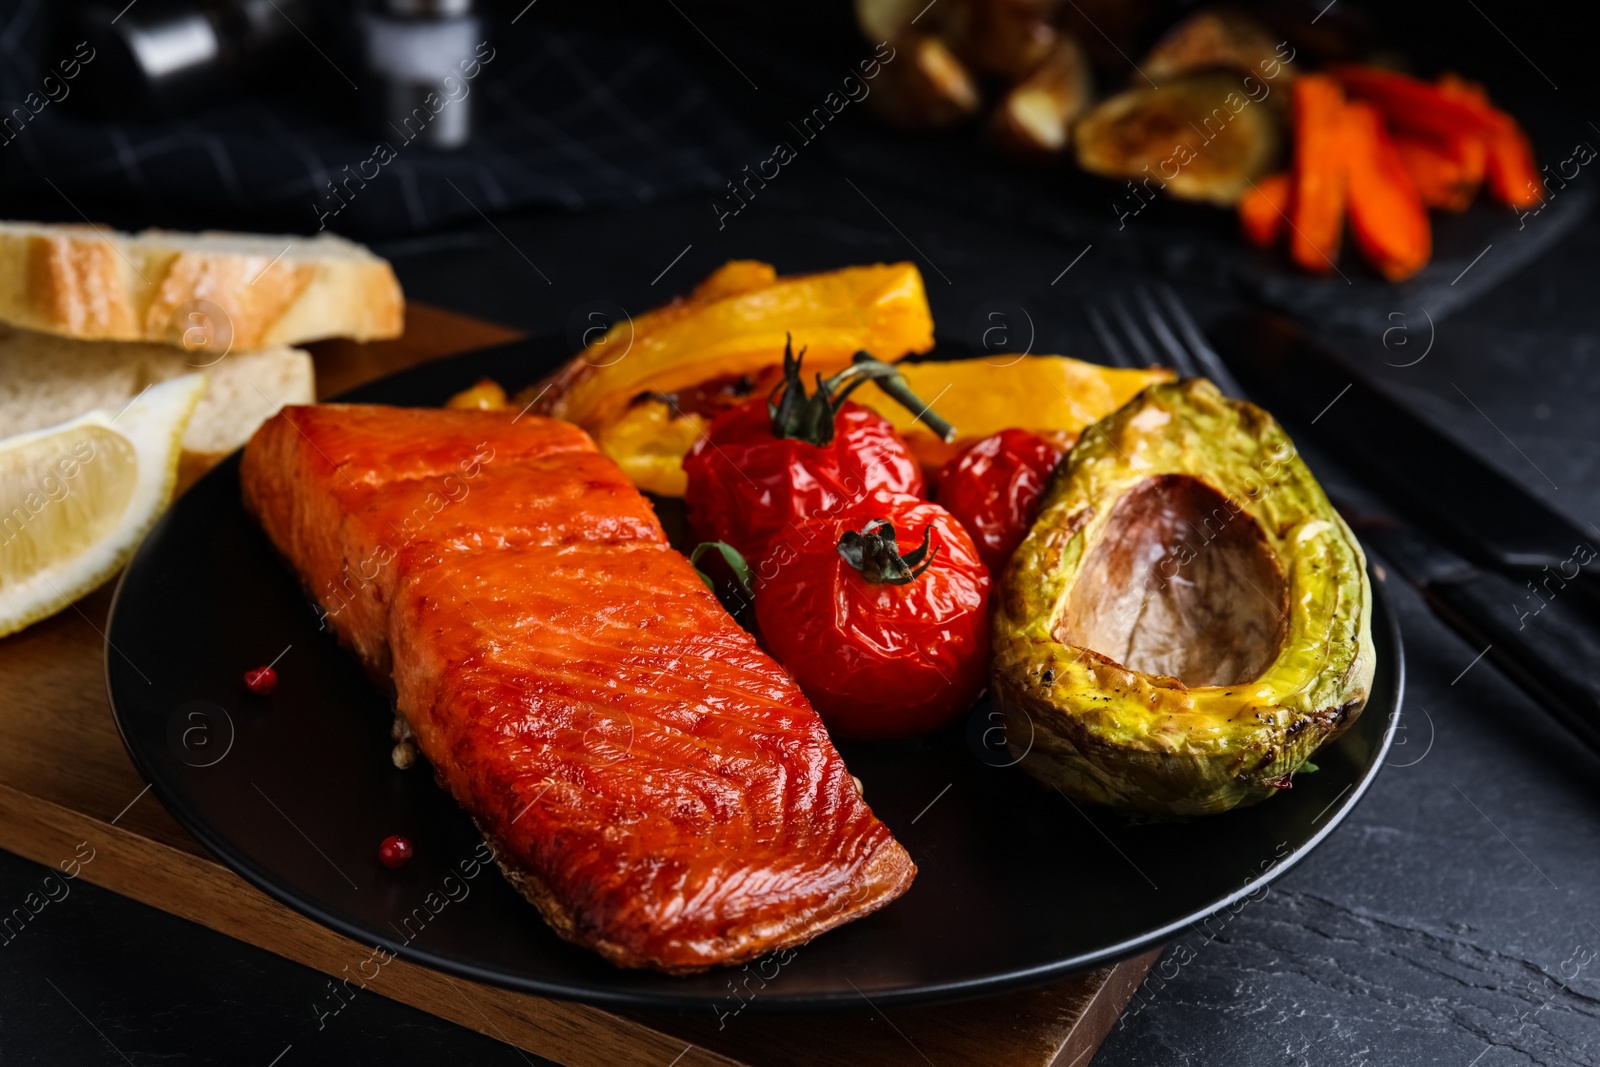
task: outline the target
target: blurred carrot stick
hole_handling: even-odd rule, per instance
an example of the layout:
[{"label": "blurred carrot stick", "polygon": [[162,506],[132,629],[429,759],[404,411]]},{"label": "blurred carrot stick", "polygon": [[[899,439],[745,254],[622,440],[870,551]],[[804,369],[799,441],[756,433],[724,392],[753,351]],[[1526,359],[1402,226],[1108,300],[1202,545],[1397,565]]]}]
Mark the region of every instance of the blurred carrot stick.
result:
[{"label": "blurred carrot stick", "polygon": [[1509,116],[1505,116],[1506,124],[1488,140],[1487,184],[1491,195],[1513,209],[1524,210],[1541,202],[1543,198],[1543,187],[1540,173],[1534,161],[1531,146],[1524,132]]},{"label": "blurred carrot stick", "polygon": [[1481,83],[1474,82],[1451,72],[1447,72],[1440,75],[1437,81],[1437,86],[1441,94],[1450,99],[1481,109],[1490,107],[1489,97]]},{"label": "blurred carrot stick", "polygon": [[1299,266],[1321,274],[1334,269],[1342,232],[1346,191],[1346,129],[1343,94],[1338,83],[1325,75],[1305,74],[1296,79],[1291,90],[1295,137],[1290,244],[1291,257]]},{"label": "blurred carrot stick", "polygon": [[1393,125],[1442,141],[1458,141],[1463,138],[1481,139],[1486,155],[1486,174],[1491,195],[1511,207],[1524,210],[1543,199],[1542,181],[1527,137],[1512,117],[1490,105],[1482,87],[1448,74],[1436,85],[1377,68],[1343,65],[1330,70],[1351,95],[1372,102]]},{"label": "blurred carrot stick", "polygon": [[1463,179],[1471,183],[1474,196],[1484,179],[1487,165],[1487,138],[1480,136],[1464,135],[1442,142],[1438,142],[1441,148],[1447,151],[1463,167]]},{"label": "blurred carrot stick", "polygon": [[[1365,85],[1372,101],[1387,118],[1391,134],[1407,143],[1400,144],[1402,159],[1410,166],[1422,152],[1414,146],[1418,141],[1445,155],[1461,172],[1453,193],[1439,193],[1437,205],[1430,195],[1429,182],[1418,175],[1419,189],[1429,205],[1464,211],[1482,183],[1487,169],[1488,143],[1495,120],[1483,114],[1488,100],[1481,87],[1447,73],[1436,86],[1389,73],[1364,71],[1358,74],[1341,67],[1355,81]],[[1393,95],[1397,91],[1407,102],[1396,107]],[[1456,109],[1465,106],[1471,114],[1463,118]]]},{"label": "blurred carrot stick", "polygon": [[1378,108],[1390,122],[1439,139],[1447,139],[1467,135],[1486,136],[1494,132],[1498,122],[1486,112],[1487,103],[1457,97],[1439,86],[1408,76],[1377,68],[1353,65],[1335,65],[1327,71],[1352,97],[1368,101]]},{"label": "blurred carrot stick", "polygon": [[1249,241],[1259,247],[1266,248],[1274,244],[1285,229],[1292,197],[1293,177],[1286,171],[1260,178],[1243,196],[1237,208],[1244,234]]},{"label": "blurred carrot stick", "polygon": [[1493,127],[1483,138],[1486,151],[1486,173],[1489,192],[1495,199],[1515,209],[1524,210],[1543,200],[1543,183],[1526,134],[1509,114],[1491,106],[1482,86],[1447,73],[1439,79],[1440,92],[1451,100],[1476,109]]},{"label": "blurred carrot stick", "polygon": [[1423,138],[1395,132],[1391,138],[1400,161],[1427,207],[1459,212],[1467,208],[1476,194],[1483,176],[1485,152],[1481,141],[1467,138],[1458,145],[1446,145]]},{"label": "blurred carrot stick", "polygon": [[1349,176],[1349,213],[1354,240],[1363,257],[1388,280],[1398,282],[1415,275],[1427,263],[1431,253],[1431,234],[1426,208],[1386,130],[1382,117],[1374,107],[1360,101],[1347,105],[1344,111],[1347,132]]}]

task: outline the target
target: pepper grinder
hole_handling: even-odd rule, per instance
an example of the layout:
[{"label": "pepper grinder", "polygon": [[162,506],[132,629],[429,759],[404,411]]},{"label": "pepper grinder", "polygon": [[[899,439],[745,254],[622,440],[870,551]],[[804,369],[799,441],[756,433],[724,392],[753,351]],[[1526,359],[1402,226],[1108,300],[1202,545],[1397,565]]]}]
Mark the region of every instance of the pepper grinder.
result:
[{"label": "pepper grinder", "polygon": [[366,74],[362,95],[368,131],[398,149],[404,145],[434,150],[454,150],[466,145],[472,134],[472,82],[493,53],[486,45],[481,21],[474,12],[474,0],[370,0],[357,18]]},{"label": "pepper grinder", "polygon": [[82,42],[85,73],[73,106],[99,116],[152,118],[179,114],[213,104],[283,65],[285,56],[301,43],[301,34],[315,29],[315,9],[309,0],[150,0],[137,6],[120,0],[94,0],[61,8],[58,48],[67,49]]}]

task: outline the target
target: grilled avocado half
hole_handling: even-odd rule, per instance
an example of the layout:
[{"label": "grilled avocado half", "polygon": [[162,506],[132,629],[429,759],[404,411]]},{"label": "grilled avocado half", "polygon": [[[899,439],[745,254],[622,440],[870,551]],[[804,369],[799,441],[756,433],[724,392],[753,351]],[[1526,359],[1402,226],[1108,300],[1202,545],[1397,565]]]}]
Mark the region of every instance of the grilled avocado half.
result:
[{"label": "grilled avocado half", "polygon": [[1362,549],[1272,416],[1250,404],[1229,399],[1203,378],[1150,387],[1087,431],[1056,472],[1038,518],[1003,576],[993,624],[993,680],[1013,753],[1034,776],[1076,798],[1144,812],[1189,815],[1221,812],[1271,796],[1320,747],[1354,722],[1367,701],[1376,663],[1369,622],[1372,596]]}]

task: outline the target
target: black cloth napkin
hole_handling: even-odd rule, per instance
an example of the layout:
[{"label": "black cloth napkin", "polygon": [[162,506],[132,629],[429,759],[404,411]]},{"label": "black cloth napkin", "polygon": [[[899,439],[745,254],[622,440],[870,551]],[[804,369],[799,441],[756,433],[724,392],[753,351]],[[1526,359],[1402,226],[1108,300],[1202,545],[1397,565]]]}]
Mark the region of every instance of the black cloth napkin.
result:
[{"label": "black cloth napkin", "polygon": [[101,121],[75,115],[60,63],[74,59],[73,45],[53,43],[46,22],[50,6],[34,0],[0,0],[0,111],[10,119],[0,131],[0,192],[62,201],[60,216],[122,219],[194,218],[303,232],[326,228],[371,239],[398,236],[516,208],[543,206],[576,209],[646,201],[721,187],[755,149],[746,129],[667,45],[525,23],[511,40],[491,35],[492,56],[468,87],[478,133],[470,145],[456,152],[432,152],[407,143],[400,130],[385,137],[363,134],[355,123],[359,72],[337,48],[322,56],[308,44],[279,77],[251,96],[165,122]]}]

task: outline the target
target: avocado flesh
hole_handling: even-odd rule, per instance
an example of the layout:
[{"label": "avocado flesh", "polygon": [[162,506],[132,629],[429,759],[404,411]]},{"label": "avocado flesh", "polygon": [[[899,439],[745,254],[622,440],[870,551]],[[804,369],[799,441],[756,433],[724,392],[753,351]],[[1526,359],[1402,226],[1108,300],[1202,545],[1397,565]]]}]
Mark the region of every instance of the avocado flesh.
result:
[{"label": "avocado flesh", "polygon": [[1258,407],[1225,398],[1209,380],[1192,379],[1151,387],[1087,431],[1055,474],[1038,518],[1003,576],[993,622],[993,683],[1007,722],[1008,745],[1030,773],[1072,797],[1144,812],[1186,815],[1215,813],[1270,797],[1321,746],[1353,723],[1367,701],[1376,661],[1369,629],[1372,593],[1361,548],[1276,422]]}]

